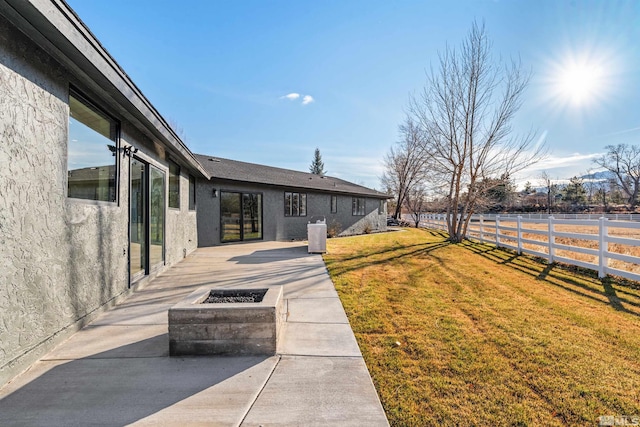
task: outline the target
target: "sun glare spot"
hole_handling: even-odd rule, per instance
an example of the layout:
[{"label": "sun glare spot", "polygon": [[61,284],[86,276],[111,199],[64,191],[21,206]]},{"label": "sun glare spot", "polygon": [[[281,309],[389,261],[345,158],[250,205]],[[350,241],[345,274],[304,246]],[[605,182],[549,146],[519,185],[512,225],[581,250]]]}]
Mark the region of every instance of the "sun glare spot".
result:
[{"label": "sun glare spot", "polygon": [[583,105],[591,102],[601,94],[603,84],[602,80],[602,73],[598,66],[590,64],[569,64],[564,66],[558,78],[558,89],[569,102],[577,106]]},{"label": "sun glare spot", "polygon": [[615,65],[611,57],[594,55],[594,51],[581,53],[571,52],[565,54],[548,63],[545,79],[548,85],[547,97],[552,99],[556,107],[563,108],[570,108],[576,110],[586,110],[592,107],[597,107],[610,95],[610,91],[613,85],[613,78]]}]

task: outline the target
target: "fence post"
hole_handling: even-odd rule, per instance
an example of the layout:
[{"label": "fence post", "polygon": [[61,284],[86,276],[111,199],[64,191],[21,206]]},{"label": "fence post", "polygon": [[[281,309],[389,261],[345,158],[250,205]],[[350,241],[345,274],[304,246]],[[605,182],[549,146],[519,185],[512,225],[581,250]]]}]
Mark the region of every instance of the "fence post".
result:
[{"label": "fence post", "polygon": [[598,274],[599,278],[603,278],[606,276],[606,272],[608,265],[608,259],[607,255],[608,249],[608,243],[607,238],[608,236],[607,219],[603,217],[599,219],[599,267]]},{"label": "fence post", "polygon": [[517,244],[518,248],[517,252],[519,256],[522,252],[522,246],[521,225],[522,217],[518,215],[517,220]]},{"label": "fence post", "polygon": [[[470,228],[468,227],[464,230],[466,231],[465,236],[466,239],[469,239],[470,234],[469,229]],[[469,226],[471,225],[471,220],[470,218],[468,225]]]},{"label": "fence post", "polygon": [[550,264],[554,262],[555,249],[554,247],[555,243],[554,230],[554,216],[549,216],[548,221],[548,234],[549,232],[548,241],[549,246],[548,253],[548,261]]},{"label": "fence post", "polygon": [[499,227],[500,217],[501,216],[497,215],[495,217],[495,236],[496,246],[498,247],[500,246]]},{"label": "fence post", "polygon": [[483,221],[484,217],[485,216],[481,215],[479,217],[479,230],[480,240],[483,244],[484,243],[483,226]]}]

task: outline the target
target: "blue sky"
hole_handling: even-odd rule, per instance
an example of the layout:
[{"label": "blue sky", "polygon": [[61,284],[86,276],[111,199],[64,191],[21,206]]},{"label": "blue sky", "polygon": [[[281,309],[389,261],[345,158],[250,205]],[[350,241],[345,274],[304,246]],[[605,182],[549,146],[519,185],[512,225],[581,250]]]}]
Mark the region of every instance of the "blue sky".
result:
[{"label": "blue sky", "polygon": [[397,126],[404,118],[409,96],[423,89],[429,68],[437,66],[438,52],[461,43],[474,20],[485,23],[496,58],[517,58],[533,75],[513,128],[517,134],[533,129],[548,142],[550,157],[521,175],[518,181],[533,180],[544,170],[559,180],[582,174],[594,166],[590,159],[604,152],[605,145],[623,143],[640,144],[640,1],[593,1],[589,2],[550,0],[522,1],[326,1],[66,0],[164,117],[183,128],[189,148],[194,152],[291,169],[307,171],[316,147],[320,149],[328,174],[378,189],[383,157],[398,138]]}]

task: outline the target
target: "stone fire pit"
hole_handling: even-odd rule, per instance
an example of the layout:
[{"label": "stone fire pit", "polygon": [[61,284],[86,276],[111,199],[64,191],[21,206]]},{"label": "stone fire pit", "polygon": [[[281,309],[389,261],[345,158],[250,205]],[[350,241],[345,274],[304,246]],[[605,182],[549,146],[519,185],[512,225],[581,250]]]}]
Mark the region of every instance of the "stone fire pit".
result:
[{"label": "stone fire pit", "polygon": [[169,309],[169,343],[171,356],[197,355],[276,355],[279,330],[284,320],[285,312],[283,306],[283,291],[281,286],[261,289],[213,289],[209,287],[200,288]]}]

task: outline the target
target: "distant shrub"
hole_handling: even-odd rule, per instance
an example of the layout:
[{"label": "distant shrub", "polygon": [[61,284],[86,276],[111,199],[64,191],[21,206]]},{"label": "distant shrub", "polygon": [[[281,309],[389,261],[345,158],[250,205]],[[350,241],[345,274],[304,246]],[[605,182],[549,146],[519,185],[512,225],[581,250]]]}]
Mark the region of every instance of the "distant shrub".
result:
[{"label": "distant shrub", "polygon": [[342,230],[342,227],[340,223],[335,220],[332,220],[327,227],[327,237],[331,238],[336,237],[339,235]]},{"label": "distant shrub", "polygon": [[364,225],[363,230],[362,230],[364,234],[368,234],[372,233],[373,229],[373,227],[371,223],[370,222],[366,222]]}]

